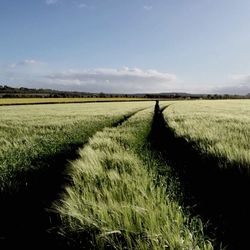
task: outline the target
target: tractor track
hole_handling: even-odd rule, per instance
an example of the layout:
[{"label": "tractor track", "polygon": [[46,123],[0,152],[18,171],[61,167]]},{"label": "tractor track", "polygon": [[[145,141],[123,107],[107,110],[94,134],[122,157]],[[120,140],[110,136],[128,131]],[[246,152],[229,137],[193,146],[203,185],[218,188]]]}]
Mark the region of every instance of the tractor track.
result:
[{"label": "tractor track", "polygon": [[[0,195],[0,249],[15,249],[19,248],[24,249],[72,249],[68,241],[57,233],[57,229],[61,222],[59,215],[51,209],[52,204],[58,200],[63,192],[65,185],[70,185],[71,182],[67,173],[68,162],[78,158],[78,149],[83,147],[87,142],[83,144],[72,144],[68,145],[71,150],[64,150],[47,158],[39,159],[39,163],[44,164],[45,162],[46,167],[37,168],[32,170],[21,173],[17,176],[17,180],[22,184],[16,192],[1,192]],[[137,113],[145,109],[143,108],[125,115],[119,120],[113,123],[111,127],[116,127],[122,124]],[[101,131],[107,127],[95,132]]]},{"label": "tractor track", "polygon": [[180,184],[180,188],[183,194],[181,200],[183,204],[194,216],[199,215],[206,226],[205,232],[214,243],[215,249],[220,249],[221,245],[227,249],[249,249],[249,230],[245,229],[249,227],[250,221],[250,213],[249,196],[250,184],[249,175],[240,171],[239,166],[229,166],[225,169],[219,167],[219,162],[224,160],[223,159],[203,154],[195,147],[195,143],[188,142],[183,138],[176,135],[174,131],[166,122],[163,116],[163,112],[167,107],[162,108],[156,107],[150,135],[148,139],[152,149],[159,155],[161,160],[172,169]]}]

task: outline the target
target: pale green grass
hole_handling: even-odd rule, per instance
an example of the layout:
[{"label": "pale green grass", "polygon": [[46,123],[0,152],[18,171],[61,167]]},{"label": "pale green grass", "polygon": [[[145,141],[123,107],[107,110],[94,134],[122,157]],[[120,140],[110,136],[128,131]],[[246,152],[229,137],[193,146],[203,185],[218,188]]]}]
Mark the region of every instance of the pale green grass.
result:
[{"label": "pale green grass", "polygon": [[67,238],[72,237],[73,242],[77,242],[79,247],[86,247],[86,243],[92,242],[90,249],[138,249],[213,249],[211,242],[204,240],[201,222],[197,219],[192,220],[186,216],[177,202],[170,198],[172,195],[167,193],[168,188],[159,180],[156,184],[157,176],[154,164],[148,151],[144,146],[149,133],[153,114],[151,109],[137,113],[122,125],[116,128],[110,128],[96,134],[80,152],[80,158],[72,162],[69,174],[72,179],[72,185],[67,187],[60,203],[56,205],[57,210],[61,216],[63,224],[60,232]]},{"label": "pale green grass", "polygon": [[194,101],[176,102],[164,111],[164,115],[168,124],[175,132],[179,136],[186,138],[187,141],[195,142],[200,151],[206,153],[224,159],[220,164],[225,167],[229,164],[233,165],[237,165],[241,168],[249,168],[250,164],[250,100],[221,100],[219,101]]},{"label": "pale green grass", "polygon": [[87,139],[97,131],[113,124],[124,117],[123,116],[145,107],[152,106],[153,102],[131,102],[127,103],[108,103],[68,104],[64,104],[21,106],[14,106],[0,107],[0,189],[3,190],[7,187],[17,189],[19,184],[14,177],[16,174],[35,169],[47,164],[46,159],[63,151],[71,150],[72,145],[81,145],[86,143]]}]

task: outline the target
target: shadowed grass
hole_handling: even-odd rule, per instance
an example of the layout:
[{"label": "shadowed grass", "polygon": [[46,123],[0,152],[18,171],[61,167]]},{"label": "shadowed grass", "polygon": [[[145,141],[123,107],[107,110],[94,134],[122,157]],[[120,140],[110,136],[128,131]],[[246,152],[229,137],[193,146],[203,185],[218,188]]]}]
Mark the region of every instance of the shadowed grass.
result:
[{"label": "shadowed grass", "polygon": [[80,158],[71,164],[70,175],[73,183],[67,187],[60,203],[55,205],[63,221],[61,232],[65,237],[72,239],[72,245],[79,249],[175,249],[213,249],[211,243],[204,239],[201,222],[197,219],[193,220],[186,216],[179,205],[166,190],[168,190],[155,171],[157,162],[153,161],[150,152],[144,147],[150,130],[153,114],[150,110],[137,113],[122,125],[113,129],[106,129],[102,132],[98,132],[80,152]]},{"label": "shadowed grass", "polygon": [[[215,239],[215,246],[219,249],[221,242],[229,249],[247,249],[249,244],[248,241],[248,230],[246,230],[250,222],[249,213],[250,209],[248,199],[250,187],[249,184],[248,166],[244,165],[240,162],[228,160],[225,154],[215,154],[208,150],[203,151],[196,142],[196,140],[190,138],[194,131],[200,130],[201,119],[190,121],[193,126],[188,126],[187,129],[192,130],[187,137],[179,131],[180,127],[185,126],[189,121],[186,117],[196,117],[196,112],[192,113],[189,105],[189,113],[182,113],[186,118],[185,122],[176,120],[175,122],[166,123],[161,111],[155,121],[154,128],[154,141],[151,141],[154,147],[161,155],[164,160],[177,174],[184,194],[183,201],[186,206],[190,206],[194,214],[200,214],[204,221],[209,221],[208,227],[205,232]],[[167,109],[163,112],[166,118],[170,113],[170,120],[178,117],[182,111],[177,109],[179,104],[174,104],[169,107],[170,111]],[[224,126],[230,127],[229,123],[213,125],[222,131]],[[209,122],[215,122],[211,114],[205,112],[206,109],[200,111],[204,113],[204,117],[211,116]],[[172,125],[180,122],[176,130]],[[200,133],[203,137],[207,136],[206,131],[203,130],[204,134]],[[213,128],[208,127],[207,132],[213,130]],[[201,128],[209,121],[205,120]],[[222,103],[218,107],[223,109]],[[225,138],[221,136],[222,142]],[[212,102],[213,107],[217,106]],[[196,101],[191,104],[195,105]],[[234,134],[229,137],[233,138]],[[235,133],[239,132],[236,129]]]},{"label": "shadowed grass", "polygon": [[[19,189],[19,182],[15,176],[22,175],[27,171],[46,165],[43,161],[52,155],[56,155],[62,151],[70,150],[71,145],[81,145],[85,143],[87,139],[97,131],[105,127],[117,123],[127,115],[139,109],[147,107],[151,105],[150,103],[120,103],[115,105],[108,103],[103,104],[76,104],[60,105],[12,107],[0,107],[0,191],[9,193]],[[25,179],[23,182],[26,185]]]},{"label": "shadowed grass", "polygon": [[[120,106],[120,112],[116,107],[115,111],[108,116],[105,107],[92,107],[96,114],[91,113],[92,120],[89,121],[90,115],[81,119],[84,121],[79,122],[79,109],[75,110],[74,108],[68,113],[64,111],[65,116],[64,123],[61,119],[60,108],[58,113],[53,113],[58,116],[54,120],[46,119],[43,120],[44,124],[41,124],[41,120],[31,117],[27,128],[16,128],[20,138],[24,141],[24,145],[17,142],[19,138],[14,138],[15,147],[1,148],[1,161],[1,170],[0,175],[2,179],[1,185],[0,202],[0,218],[1,222],[0,227],[0,245],[1,249],[9,249],[19,247],[23,247],[26,249],[36,249],[38,246],[45,249],[49,247],[53,247],[53,249],[66,249],[68,244],[66,240],[58,235],[50,234],[47,230],[52,230],[55,225],[60,222],[56,214],[49,210],[51,203],[55,201],[62,190],[62,185],[69,183],[64,173],[65,168],[68,164],[68,161],[75,159],[78,155],[77,149],[87,142],[88,138],[94,134],[97,130],[100,130],[107,126],[116,126],[124,121],[138,111],[142,106],[125,105],[125,107]],[[66,117],[76,111],[70,122]],[[15,121],[6,119],[5,122],[12,122],[12,126]],[[32,131],[29,138],[27,134]],[[34,137],[40,140],[33,140]],[[50,133],[46,135],[46,131]],[[11,126],[8,131],[10,132]]]},{"label": "shadowed grass", "polygon": [[219,101],[210,101],[182,102],[176,103],[167,109],[164,113],[165,118],[168,124],[175,132],[177,136],[182,137],[187,141],[194,144],[197,149],[203,153],[211,155],[218,158],[223,158],[218,167],[225,168],[234,166],[244,173],[250,176],[250,100],[221,100]]}]

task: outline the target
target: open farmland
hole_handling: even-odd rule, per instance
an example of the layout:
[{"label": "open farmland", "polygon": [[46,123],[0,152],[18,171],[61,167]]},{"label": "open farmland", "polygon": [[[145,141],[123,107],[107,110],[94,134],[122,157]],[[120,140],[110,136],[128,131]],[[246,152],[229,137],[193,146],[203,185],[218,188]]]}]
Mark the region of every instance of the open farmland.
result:
[{"label": "open farmland", "polygon": [[243,227],[248,225],[249,213],[248,197],[249,193],[249,101],[240,101],[181,101],[161,102],[159,106],[152,102],[132,102],[6,106],[0,107],[0,172],[1,184],[0,203],[0,247],[5,248],[16,247],[17,243],[27,249],[35,249],[38,245],[43,248],[68,249],[220,249],[221,245],[227,249],[244,249],[247,244],[247,233]]},{"label": "open farmland", "polygon": [[115,105],[111,103],[104,103],[100,105],[96,104],[83,104],[85,105],[75,104],[67,105],[29,106],[1,107],[0,112],[0,152],[1,166],[0,170],[1,186],[1,190],[8,186],[13,187],[11,180],[17,172],[23,172],[38,168],[40,163],[42,164],[45,159],[68,149],[82,145],[86,142],[88,138],[98,130],[116,123],[140,109],[153,105],[150,103],[121,103]]},{"label": "open farmland", "polygon": [[203,153],[212,155],[223,159],[220,163],[220,167],[229,167],[233,165],[250,174],[250,101],[248,100],[241,101],[231,100],[213,101],[181,102],[176,103],[165,110],[164,114],[168,124],[172,128],[173,128],[177,136],[184,137],[187,141],[195,143],[197,148]]},{"label": "open farmland", "polygon": [[225,242],[229,249],[246,249],[248,245],[248,230],[246,230],[250,221],[250,209],[249,202],[250,180],[249,172],[250,166],[250,104],[249,100],[225,100],[221,101],[193,101],[177,102],[165,109],[163,113],[167,126],[163,125],[162,136],[167,140],[162,146],[165,151],[165,157],[178,173],[184,190],[186,203],[194,207],[194,211],[210,221],[210,226],[213,231],[216,227],[216,237],[220,238]]},{"label": "open farmland", "polygon": [[[6,241],[10,240],[14,237],[27,238],[32,231],[35,231],[35,224],[44,219],[38,217],[43,215],[43,207],[49,205],[50,200],[55,198],[56,193],[60,190],[62,175],[64,167],[68,160],[77,157],[77,149],[86,143],[88,139],[97,131],[110,126],[115,126],[126,119],[131,115],[139,110],[154,105],[148,101],[139,103],[121,103],[117,104],[107,103],[98,104],[94,103],[90,104],[80,104],[16,106],[0,107],[0,138],[1,142],[0,151],[0,182],[1,192],[0,196],[1,206],[1,215],[0,238]],[[34,232],[35,236],[41,232]]]},{"label": "open farmland", "polygon": [[153,250],[250,250],[250,41],[250,0],[192,0],[124,0],[18,0],[0,0],[0,218],[0,250]]},{"label": "open farmland", "polygon": [[80,240],[76,243],[79,248],[90,241],[89,249],[149,249],[214,249],[209,241],[204,240],[203,228],[199,220],[193,220],[184,214],[178,203],[170,198],[163,181],[159,180],[155,184],[157,164],[144,146],[151,129],[153,114],[152,109],[139,112],[122,125],[116,128],[107,129],[97,133],[85,148],[80,151],[80,158],[71,164],[70,174],[74,184],[66,188],[66,193],[61,203],[57,208],[63,218],[62,233],[69,237],[71,235]]},{"label": "open farmland", "polygon": [[138,98],[118,97],[114,97],[110,98],[106,97],[105,98],[97,97],[84,97],[80,98],[0,98],[0,106],[17,105],[41,104],[57,104],[62,103],[60,104],[67,103],[83,103],[102,102],[110,102],[131,101],[148,101],[144,98]]}]

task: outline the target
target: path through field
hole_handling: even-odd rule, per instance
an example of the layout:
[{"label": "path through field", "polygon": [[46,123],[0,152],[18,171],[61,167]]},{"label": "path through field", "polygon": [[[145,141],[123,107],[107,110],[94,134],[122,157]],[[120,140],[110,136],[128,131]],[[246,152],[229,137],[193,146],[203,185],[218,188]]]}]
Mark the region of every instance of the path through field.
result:
[{"label": "path through field", "polygon": [[[163,177],[165,170],[166,178],[172,178],[170,183],[176,182],[180,192],[177,196],[177,202],[193,214],[189,218],[199,215],[204,223],[209,222],[204,232],[210,239],[214,239],[215,249],[219,249],[221,243],[227,249],[248,249],[248,230],[244,230],[250,225],[249,215],[250,207],[248,203],[249,183],[249,176],[241,173],[237,167],[223,169],[219,168],[219,161],[223,160],[203,154],[194,147],[182,137],[177,137],[172,128],[168,127],[162,112],[174,103],[161,105],[156,105],[152,124],[152,112],[147,123],[149,134],[148,138],[143,133],[143,141],[147,141],[147,153],[160,163],[155,164],[156,172],[155,179]],[[26,180],[27,186],[19,189],[14,193],[0,192],[0,249],[14,249],[18,248],[31,249],[73,249],[72,239],[60,235],[58,229],[60,227],[61,219],[58,214],[50,207],[61,199],[61,195],[65,190],[65,186],[72,186],[72,182],[66,170],[70,162],[79,158],[78,149],[83,147],[85,142],[68,145],[67,149],[46,158],[40,158],[38,162],[44,162],[47,167],[30,169],[20,175],[20,181]],[[126,114],[112,123],[111,127],[118,127],[128,120],[133,120],[138,112],[145,109],[145,107]],[[144,159],[151,168],[152,163]],[[101,131],[107,124],[97,129]],[[87,247],[89,243],[80,244]],[[76,240],[82,242],[82,238]],[[90,136],[94,136],[94,131]]]},{"label": "path through field", "polygon": [[[1,222],[0,229],[0,249],[17,249],[17,247],[23,249],[72,249],[72,246],[68,247],[67,239],[60,237],[57,233],[53,233],[53,228],[58,226],[60,222],[60,219],[56,213],[51,210],[51,205],[59,198],[64,186],[71,182],[65,172],[68,165],[69,161],[76,159],[78,156],[78,149],[84,146],[81,144],[72,144],[69,148],[71,150],[64,151],[45,159],[40,159],[40,161],[48,163],[48,167],[44,168],[31,170],[24,174],[19,178],[25,178],[29,186],[19,190],[18,193],[10,194],[0,193],[0,200],[1,205],[0,210],[0,218]],[[112,127],[120,125],[132,116],[143,109],[138,109],[138,110],[123,117],[123,118],[113,124]]]}]

